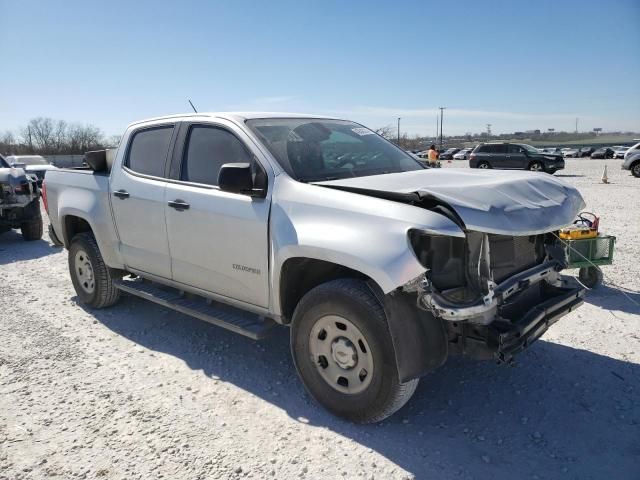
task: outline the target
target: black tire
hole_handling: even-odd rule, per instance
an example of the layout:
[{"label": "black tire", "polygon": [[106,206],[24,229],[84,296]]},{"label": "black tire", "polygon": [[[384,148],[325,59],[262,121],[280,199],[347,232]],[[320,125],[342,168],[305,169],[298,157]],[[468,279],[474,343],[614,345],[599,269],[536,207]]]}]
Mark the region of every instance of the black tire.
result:
[{"label": "black tire", "polygon": [[63,242],[58,238],[51,224],[49,224],[48,229],[48,233],[51,241],[56,247],[60,247],[64,246]]},{"label": "black tire", "polygon": [[528,170],[532,171],[536,171],[540,172],[544,171],[544,166],[542,162],[536,161],[534,161],[530,163],[528,167]]},{"label": "black tire", "polygon": [[602,283],[603,278],[603,274],[599,267],[583,267],[579,269],[579,281],[589,288],[594,288],[598,286]]},{"label": "black tire", "polygon": [[480,169],[490,169],[492,168],[488,161],[481,161],[477,164],[477,168]]},{"label": "black tire", "polygon": [[[71,242],[68,260],[71,279],[78,297],[82,303],[97,309],[108,307],[114,304],[119,300],[120,292],[115,286],[114,281],[117,277],[116,271],[107,267],[104,262],[93,234],[88,232],[84,232],[76,235]],[[91,271],[92,283],[79,276],[78,269],[85,273],[88,267]],[[83,262],[84,270],[79,262]]]},{"label": "black tire", "polygon": [[20,228],[24,240],[29,241],[33,241],[41,239],[43,234],[43,221],[41,216],[39,213],[35,217],[26,222],[21,223]]},{"label": "black tire", "polygon": [[630,168],[632,175],[637,178],[640,178],[640,161],[635,163],[630,167]]},{"label": "black tire", "polygon": [[[399,380],[395,355],[383,308],[375,296],[364,282],[353,279],[340,279],[325,283],[313,289],[304,296],[297,306],[293,316],[291,332],[291,347],[294,363],[306,389],[320,404],[335,415],[356,423],[371,423],[381,421],[401,408],[414,393],[418,383],[418,378],[402,384]],[[370,376],[363,390],[356,393],[346,393],[338,390],[326,380],[321,372],[323,365],[322,358],[313,359],[311,336],[318,324],[333,315],[355,326],[368,348],[366,352],[360,339],[351,344],[356,353],[356,365],[351,369],[353,373],[360,368],[358,355],[368,355],[372,362]],[[341,368],[329,354],[332,368]],[[344,337],[331,340],[331,352],[337,342]]]}]

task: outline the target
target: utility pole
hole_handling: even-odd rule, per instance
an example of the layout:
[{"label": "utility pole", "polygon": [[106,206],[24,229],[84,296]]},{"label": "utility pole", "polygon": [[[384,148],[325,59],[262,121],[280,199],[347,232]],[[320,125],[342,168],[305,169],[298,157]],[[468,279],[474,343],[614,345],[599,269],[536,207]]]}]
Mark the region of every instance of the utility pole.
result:
[{"label": "utility pole", "polygon": [[434,139],[434,143],[437,143],[437,141],[439,134],[439,121],[438,114],[436,114],[436,129]]},{"label": "utility pole", "polygon": [[397,142],[399,148],[400,146],[400,122],[401,118],[399,116],[397,119]]},{"label": "utility pole", "polygon": [[578,131],[578,117],[576,117],[575,126],[575,132],[577,135]]},{"label": "utility pole", "polygon": [[440,111],[440,150],[442,150],[443,142],[443,110],[447,108],[448,107],[439,107]]},{"label": "utility pole", "polygon": [[488,139],[490,139],[492,134],[491,129],[492,124],[486,124],[487,128],[487,135]]}]

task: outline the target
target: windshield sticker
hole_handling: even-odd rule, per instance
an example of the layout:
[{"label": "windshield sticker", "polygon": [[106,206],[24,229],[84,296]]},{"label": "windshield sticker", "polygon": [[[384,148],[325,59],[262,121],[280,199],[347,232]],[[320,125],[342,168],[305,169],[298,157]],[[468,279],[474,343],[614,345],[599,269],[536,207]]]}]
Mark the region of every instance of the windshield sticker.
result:
[{"label": "windshield sticker", "polygon": [[352,128],[351,130],[355,133],[361,136],[369,135],[374,134],[374,132],[369,130],[369,129],[361,127],[357,127],[359,128]]}]

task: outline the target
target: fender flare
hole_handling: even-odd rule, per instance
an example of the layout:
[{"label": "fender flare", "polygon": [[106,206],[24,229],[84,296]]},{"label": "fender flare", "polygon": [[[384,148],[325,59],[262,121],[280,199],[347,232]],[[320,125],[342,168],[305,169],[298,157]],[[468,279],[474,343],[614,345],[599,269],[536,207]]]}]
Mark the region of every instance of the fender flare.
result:
[{"label": "fender flare", "polygon": [[392,340],[400,382],[406,382],[424,375],[434,370],[444,364],[448,357],[448,344],[447,335],[443,321],[417,307],[415,294],[407,293],[398,288],[385,296],[376,284],[372,282],[367,283],[383,306],[387,319],[389,331]]}]

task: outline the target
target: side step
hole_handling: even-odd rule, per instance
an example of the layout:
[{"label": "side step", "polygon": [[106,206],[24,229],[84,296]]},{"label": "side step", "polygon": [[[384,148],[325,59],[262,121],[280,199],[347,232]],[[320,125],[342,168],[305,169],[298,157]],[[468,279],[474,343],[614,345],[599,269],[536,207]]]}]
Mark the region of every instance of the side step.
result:
[{"label": "side step", "polygon": [[273,320],[217,302],[210,303],[202,297],[189,297],[181,295],[178,290],[168,287],[164,288],[138,279],[139,280],[122,280],[115,282],[117,288],[122,291],[131,294],[204,321],[256,340],[263,339],[276,324]]}]

